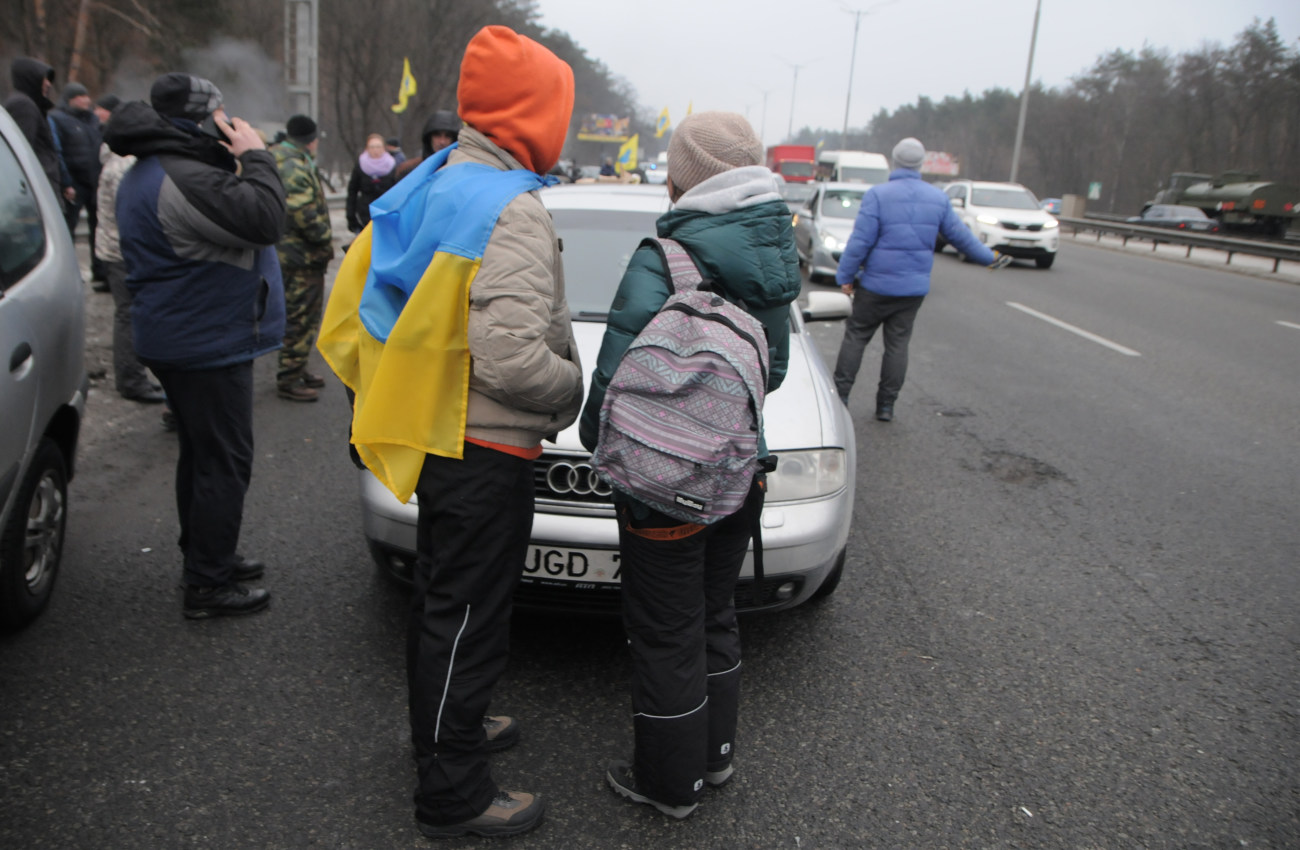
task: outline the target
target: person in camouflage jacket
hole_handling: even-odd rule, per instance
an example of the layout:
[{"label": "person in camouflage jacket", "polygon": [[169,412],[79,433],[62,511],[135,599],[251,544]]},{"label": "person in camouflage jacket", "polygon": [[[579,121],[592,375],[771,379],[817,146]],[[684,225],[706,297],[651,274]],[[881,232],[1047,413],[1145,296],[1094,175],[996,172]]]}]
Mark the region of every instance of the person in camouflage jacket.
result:
[{"label": "person in camouflage jacket", "polygon": [[333,255],[332,230],[321,178],[314,159],[318,142],[316,123],[308,116],[294,115],[287,123],[285,140],[272,148],[286,195],[287,217],[284,236],[276,246],[285,287],[286,322],[277,375],[277,392],[280,397],[292,401],[309,402],[317,400],[319,388],[324,386],[324,379],[306,370],[308,359],[320,326],[324,296],[324,274]]}]

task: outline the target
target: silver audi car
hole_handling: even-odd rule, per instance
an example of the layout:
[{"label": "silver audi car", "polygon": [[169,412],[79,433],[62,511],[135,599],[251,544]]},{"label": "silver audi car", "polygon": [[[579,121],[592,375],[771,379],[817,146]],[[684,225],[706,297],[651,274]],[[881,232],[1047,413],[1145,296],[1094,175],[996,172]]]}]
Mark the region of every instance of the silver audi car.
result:
[{"label": "silver audi car", "polygon": [[[782,387],[767,396],[764,411],[766,440],[779,465],[768,479],[769,489],[762,521],[765,578],[761,595],[755,595],[751,561],[746,562],[735,593],[739,610],[781,610],[833,592],[842,575],[854,502],[855,443],[851,418],[835,393],[829,373],[805,328],[807,321],[842,320],[851,312],[848,298],[838,292],[810,292],[808,305],[792,304],[789,368]],[[516,605],[567,613],[616,613],[620,607],[618,536],[610,489],[593,471],[575,425],[562,432],[535,463],[536,513]],[[602,341],[608,307],[628,261],[643,237],[655,233],[655,220],[670,207],[665,187],[613,184],[558,186],[541,192],[562,241],[567,293],[583,367],[590,375]],[[365,536],[380,569],[409,582],[415,558],[417,509],[415,498],[403,505],[366,470],[360,473]]]}]

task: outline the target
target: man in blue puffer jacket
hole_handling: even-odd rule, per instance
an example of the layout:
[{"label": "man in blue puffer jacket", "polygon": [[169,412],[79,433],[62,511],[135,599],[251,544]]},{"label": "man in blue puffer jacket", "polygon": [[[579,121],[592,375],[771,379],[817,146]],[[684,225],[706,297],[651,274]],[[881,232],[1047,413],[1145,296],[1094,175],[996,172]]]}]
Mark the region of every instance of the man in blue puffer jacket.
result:
[{"label": "man in blue puffer jacket", "polygon": [[990,268],[1000,268],[1010,261],[980,243],[952,209],[949,199],[941,190],[922,181],[919,171],[925,155],[924,147],[915,137],[901,140],[892,151],[894,169],[887,183],[872,187],[865,194],[851,234],[838,266],[836,281],[854,300],[852,315],[847,324],[833,376],[840,399],[847,404],[865,348],[879,326],[883,325],[884,354],[876,400],[876,419],[891,422],[894,404],[905,379],[909,343],[914,319],[929,288],[936,238],[940,233],[964,255]]},{"label": "man in blue puffer jacket", "polygon": [[119,185],[116,207],[121,252],[127,268],[135,352],[160,380],[177,421],[180,444],[175,483],[185,584],[183,614],[192,619],[253,613],[268,606],[268,591],[240,584],[262,575],[263,567],[236,554],[253,457],[253,359],[280,347],[285,325],[285,300],[275,246],[285,227],[287,201],[274,159],[248,122],[225,116],[220,92],[209,80],[172,72],[154,81],[149,102],[130,102],[113,111],[104,138],[114,153],[138,157]]}]

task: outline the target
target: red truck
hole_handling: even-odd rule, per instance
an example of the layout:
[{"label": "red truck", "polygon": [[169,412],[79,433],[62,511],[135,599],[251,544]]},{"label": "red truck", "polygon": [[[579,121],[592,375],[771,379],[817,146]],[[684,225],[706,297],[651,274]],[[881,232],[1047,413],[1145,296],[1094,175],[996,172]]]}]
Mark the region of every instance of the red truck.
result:
[{"label": "red truck", "polygon": [[808,145],[773,145],[766,150],[766,164],[769,169],[783,177],[787,182],[798,183],[813,182],[816,162],[815,147]]}]

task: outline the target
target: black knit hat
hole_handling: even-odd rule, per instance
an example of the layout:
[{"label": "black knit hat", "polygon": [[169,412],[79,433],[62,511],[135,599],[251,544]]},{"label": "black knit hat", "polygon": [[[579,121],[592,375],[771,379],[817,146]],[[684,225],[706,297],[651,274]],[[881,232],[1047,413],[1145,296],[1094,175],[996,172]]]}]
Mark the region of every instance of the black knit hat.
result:
[{"label": "black knit hat", "polygon": [[152,85],[150,93],[151,104],[158,113],[166,117],[185,118],[200,124],[221,107],[223,102],[220,90],[208,80],[180,72],[172,72],[160,76]]},{"label": "black knit hat", "polygon": [[110,112],[114,111],[121,103],[121,98],[113,94],[104,94],[96,102],[96,106],[100,107]]},{"label": "black knit hat", "polygon": [[295,142],[306,145],[315,140],[318,134],[318,128],[316,122],[306,115],[296,114],[288,119],[286,123],[286,134],[288,138]]},{"label": "black knit hat", "polygon": [[62,92],[62,97],[65,102],[70,102],[72,98],[88,94],[88,90],[84,85],[78,82],[71,82],[66,84]]}]

